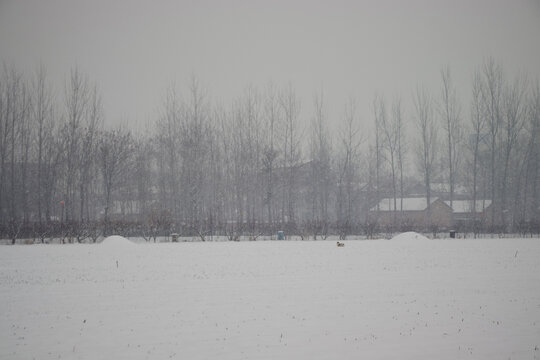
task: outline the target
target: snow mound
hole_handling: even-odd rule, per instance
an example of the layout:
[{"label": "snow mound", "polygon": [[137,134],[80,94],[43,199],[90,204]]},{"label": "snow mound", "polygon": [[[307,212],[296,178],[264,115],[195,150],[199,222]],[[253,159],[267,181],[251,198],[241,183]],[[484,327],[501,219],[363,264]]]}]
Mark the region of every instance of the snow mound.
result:
[{"label": "snow mound", "polygon": [[418,233],[414,232],[406,232],[397,235],[392,238],[391,240],[400,241],[420,241],[429,240],[428,238]]},{"label": "snow mound", "polygon": [[113,248],[122,248],[131,247],[135,245],[133,242],[121,236],[115,235],[107,237],[103,240],[101,244],[108,247]]}]

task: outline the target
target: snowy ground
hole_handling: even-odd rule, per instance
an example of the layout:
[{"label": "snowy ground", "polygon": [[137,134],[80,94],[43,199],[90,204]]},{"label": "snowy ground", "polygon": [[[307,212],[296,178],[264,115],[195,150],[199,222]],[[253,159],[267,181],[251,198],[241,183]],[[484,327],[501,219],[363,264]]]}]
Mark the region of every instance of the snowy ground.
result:
[{"label": "snowy ground", "polygon": [[0,246],[0,359],[11,359],[302,359],[540,359],[540,239],[425,240],[409,237],[404,239],[369,241],[346,241],[342,248],[329,241],[285,241],[137,244],[116,241],[93,245],[60,245]]}]

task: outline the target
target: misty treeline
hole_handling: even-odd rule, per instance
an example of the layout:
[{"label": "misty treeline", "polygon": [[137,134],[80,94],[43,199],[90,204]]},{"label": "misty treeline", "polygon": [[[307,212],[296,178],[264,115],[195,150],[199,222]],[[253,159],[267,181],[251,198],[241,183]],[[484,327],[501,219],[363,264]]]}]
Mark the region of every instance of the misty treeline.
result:
[{"label": "misty treeline", "polygon": [[[402,211],[401,198],[409,196],[420,183],[421,195],[429,199],[434,196],[433,184],[446,184],[445,200],[493,200],[493,211],[474,222],[475,226],[481,222],[484,231],[520,231],[539,225],[540,185],[540,92],[538,79],[532,80],[523,75],[509,77],[492,58],[479,65],[471,81],[471,94],[457,94],[449,68],[440,71],[440,87],[433,89],[418,87],[412,92],[412,109],[404,109],[401,99],[375,96],[371,103],[372,119],[359,119],[357,101],[349,98],[338,118],[329,118],[323,91],[314,95],[310,113],[303,112],[300,100],[292,85],[259,88],[248,87],[242,95],[226,106],[213,104],[206,92],[193,77],[179,94],[172,88],[167,92],[160,112],[142,135],[122,126],[112,128],[105,126],[103,105],[98,87],[77,69],[71,71],[62,91],[54,91],[43,66],[26,75],[4,64],[0,77],[0,236],[7,239],[32,238],[42,241],[54,237],[75,241],[95,240],[100,236],[112,233],[142,236],[149,239],[175,232],[187,236],[227,235],[233,241],[243,234],[255,239],[262,234],[274,234],[280,229],[290,234],[323,238],[330,234],[338,234],[343,238],[352,233],[372,235],[377,230],[377,218],[368,212],[383,198],[393,198],[395,212]],[[426,229],[409,229],[397,220],[389,231]]]}]

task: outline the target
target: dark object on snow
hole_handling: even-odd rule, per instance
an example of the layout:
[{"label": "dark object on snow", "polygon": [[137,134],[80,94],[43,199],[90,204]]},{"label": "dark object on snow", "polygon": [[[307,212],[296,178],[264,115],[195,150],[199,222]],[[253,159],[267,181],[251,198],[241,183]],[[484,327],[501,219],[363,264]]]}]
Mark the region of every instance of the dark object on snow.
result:
[{"label": "dark object on snow", "polygon": [[450,238],[455,238],[456,236],[456,231],[454,230],[450,230]]},{"label": "dark object on snow", "polygon": [[284,232],[282,231],[278,231],[277,234],[277,239],[279,240],[283,240],[285,239]]}]

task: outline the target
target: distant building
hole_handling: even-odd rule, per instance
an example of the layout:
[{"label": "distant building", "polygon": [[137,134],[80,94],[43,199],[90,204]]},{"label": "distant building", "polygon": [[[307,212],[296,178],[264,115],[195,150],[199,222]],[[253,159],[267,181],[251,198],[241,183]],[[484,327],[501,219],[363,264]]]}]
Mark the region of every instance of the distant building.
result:
[{"label": "distant building", "polygon": [[[471,225],[475,222],[480,223],[485,222],[486,214],[490,211],[491,205],[491,200],[477,200],[475,207],[472,200],[455,200],[452,202],[453,216],[454,223],[456,227],[462,227]],[[444,201],[449,207],[450,205],[450,201]]]},{"label": "distant building", "polygon": [[376,221],[379,226],[385,226],[400,225],[418,229],[428,228],[430,225],[448,229],[451,225],[452,215],[452,208],[443,201],[436,197],[430,198],[430,203],[431,217],[428,212],[427,201],[425,197],[412,197],[408,198],[397,198],[396,208],[394,208],[394,198],[388,198],[382,199],[379,204],[371,208],[369,214],[370,221]]}]

